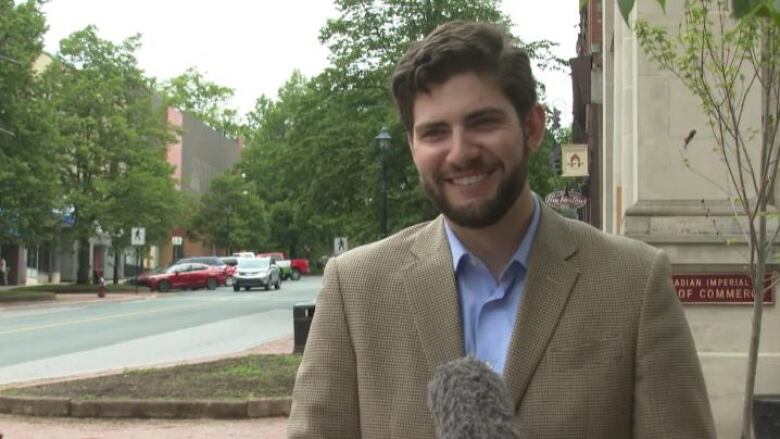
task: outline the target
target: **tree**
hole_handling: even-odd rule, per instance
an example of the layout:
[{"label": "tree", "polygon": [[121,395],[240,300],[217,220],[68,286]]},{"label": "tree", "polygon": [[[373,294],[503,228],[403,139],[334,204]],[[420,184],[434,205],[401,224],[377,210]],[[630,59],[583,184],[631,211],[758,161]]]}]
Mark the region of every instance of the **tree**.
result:
[{"label": "tree", "polygon": [[[752,410],[762,317],[766,263],[773,255],[773,246],[780,230],[767,231],[767,219],[773,215],[766,211],[774,191],[780,157],[780,147],[777,136],[780,105],[780,23],[762,14],[748,14],[737,20],[730,20],[726,1],[690,0],[685,3],[684,22],[677,35],[671,36],[666,29],[641,21],[635,24],[637,36],[644,51],[663,68],[672,72],[698,99],[716,140],[714,150],[724,165],[727,175],[726,184],[709,178],[732,203],[737,223],[743,218],[743,239],[749,246],[747,270],[753,284],[754,306],[747,369],[743,410],[742,439],[752,439]],[[744,110],[758,95],[761,101],[761,120],[749,120]],[[688,157],[688,139],[681,147],[685,165],[698,174],[696,166]]]},{"label": "tree", "polygon": [[0,164],[0,244],[6,242],[19,242],[34,243],[49,238],[58,222],[53,210],[59,206],[59,186],[57,178],[46,178],[57,175],[53,120],[54,115],[47,101],[42,97],[40,82],[33,70],[33,64],[41,56],[43,35],[46,29],[44,16],[41,10],[42,1],[32,0],[17,4],[12,0],[0,0]]},{"label": "tree", "polygon": [[133,36],[117,44],[99,38],[94,27],[90,26],[60,41],[60,58],[51,64],[43,74],[46,94],[57,114],[56,122],[59,148],[59,176],[64,192],[63,201],[73,212],[74,223],[70,232],[79,243],[77,282],[86,283],[89,277],[89,239],[97,233],[104,233],[116,239],[119,248],[127,243],[128,227],[145,224],[149,241],[163,239],[174,224],[178,193],[171,178],[172,168],[165,160],[165,145],[174,138],[164,118],[164,107],[153,105],[152,85],[137,66],[135,54],[139,46],[140,36]]},{"label": "tree", "polygon": [[[296,72],[279,91],[277,101],[262,96],[247,116],[246,147],[241,161],[248,178],[268,190],[262,195],[273,215],[294,219],[279,223],[274,220],[272,237],[294,254],[306,246],[317,252],[329,252],[334,236],[348,236],[355,245],[375,240],[379,235],[378,206],[379,196],[380,152],[374,139],[383,125],[388,125],[393,141],[385,157],[387,164],[389,230],[396,230],[434,217],[436,213],[419,185],[417,170],[409,158],[405,131],[397,119],[389,92],[389,79],[395,65],[408,44],[424,36],[438,25],[451,20],[487,21],[507,24],[508,20],[498,9],[498,2],[494,0],[423,1],[379,0],[336,0],[339,17],[328,21],[321,31],[321,41],[331,49],[330,66],[315,78],[306,78]],[[531,58],[547,66],[559,62],[549,52],[550,42],[526,43]],[[547,167],[533,167],[541,172],[549,174]]]},{"label": "tree", "polygon": [[158,91],[164,98],[167,104],[182,110],[191,112],[206,124],[225,135],[234,138],[238,136],[240,128],[237,118],[237,111],[233,108],[228,107],[229,101],[234,97],[234,90],[217,84],[205,78],[203,74],[194,67],[190,67],[182,74],[160,84]]},{"label": "tree", "polygon": [[191,237],[200,239],[215,247],[223,247],[228,255],[233,250],[255,250],[260,248],[269,240],[268,227],[268,213],[264,202],[257,194],[257,189],[243,177],[239,173],[238,169],[233,169],[216,176],[211,183],[209,192],[202,195],[189,232]]}]

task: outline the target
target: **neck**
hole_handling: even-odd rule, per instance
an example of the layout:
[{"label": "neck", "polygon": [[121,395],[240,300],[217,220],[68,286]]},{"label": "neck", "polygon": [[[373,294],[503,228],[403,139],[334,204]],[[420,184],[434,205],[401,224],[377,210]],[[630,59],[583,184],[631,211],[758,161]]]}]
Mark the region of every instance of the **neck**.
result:
[{"label": "neck", "polygon": [[498,222],[488,227],[476,229],[458,226],[447,219],[448,224],[466,249],[481,260],[487,267],[495,279],[498,279],[501,273],[515,252],[526,233],[531,222],[533,211],[533,201],[531,191],[527,186],[510,209]]}]

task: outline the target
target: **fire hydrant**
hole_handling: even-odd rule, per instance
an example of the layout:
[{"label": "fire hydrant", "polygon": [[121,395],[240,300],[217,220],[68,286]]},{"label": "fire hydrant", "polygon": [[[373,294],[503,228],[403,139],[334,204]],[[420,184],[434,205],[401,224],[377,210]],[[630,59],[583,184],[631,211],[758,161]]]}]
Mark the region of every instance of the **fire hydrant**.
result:
[{"label": "fire hydrant", "polygon": [[100,275],[97,293],[98,298],[103,298],[106,296],[107,288],[106,289],[104,278]]}]

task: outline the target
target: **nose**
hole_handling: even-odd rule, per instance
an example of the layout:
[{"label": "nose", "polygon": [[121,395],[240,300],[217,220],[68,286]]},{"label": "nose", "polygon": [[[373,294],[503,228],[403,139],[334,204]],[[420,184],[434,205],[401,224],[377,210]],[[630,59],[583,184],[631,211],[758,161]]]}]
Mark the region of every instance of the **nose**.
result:
[{"label": "nose", "polygon": [[479,147],[473,140],[469,138],[463,130],[457,129],[453,131],[451,138],[451,143],[447,157],[447,162],[454,167],[462,167],[472,162],[478,157],[480,152]]}]

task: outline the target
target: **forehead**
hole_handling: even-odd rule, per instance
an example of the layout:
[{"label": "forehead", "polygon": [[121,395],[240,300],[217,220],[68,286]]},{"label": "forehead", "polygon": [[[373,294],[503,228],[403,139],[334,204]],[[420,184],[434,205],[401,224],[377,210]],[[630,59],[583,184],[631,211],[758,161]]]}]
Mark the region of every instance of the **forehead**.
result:
[{"label": "forehead", "polygon": [[509,100],[504,94],[494,78],[470,72],[453,76],[443,83],[432,85],[428,92],[420,93],[415,97],[413,109],[414,127],[425,124],[444,122],[452,122],[462,119],[472,113],[486,109],[499,109],[514,113],[514,109]]}]

